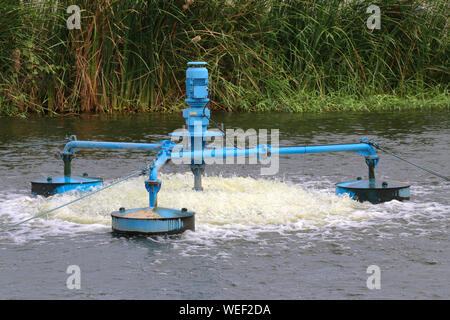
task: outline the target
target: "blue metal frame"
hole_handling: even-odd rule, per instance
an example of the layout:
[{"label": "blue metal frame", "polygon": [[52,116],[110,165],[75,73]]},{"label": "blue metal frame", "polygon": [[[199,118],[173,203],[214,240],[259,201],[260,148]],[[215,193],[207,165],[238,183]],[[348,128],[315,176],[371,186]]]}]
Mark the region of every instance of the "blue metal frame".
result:
[{"label": "blue metal frame", "polygon": [[64,177],[71,178],[71,161],[75,152],[88,148],[118,150],[158,150],[156,157],[153,161],[149,175],[149,179],[144,183],[149,195],[149,208],[157,208],[157,195],[161,187],[161,180],[158,180],[158,172],[168,160],[186,158],[191,164],[191,169],[195,177],[194,190],[203,190],[201,183],[201,177],[204,172],[206,158],[221,158],[256,155],[269,157],[274,154],[300,154],[334,152],[354,152],[363,156],[369,169],[369,182],[375,186],[375,171],[379,158],[374,149],[367,138],[363,138],[360,143],[331,145],[312,146],[274,147],[267,145],[259,145],[253,148],[243,149],[225,147],[221,149],[206,149],[206,137],[224,135],[215,131],[208,131],[210,111],[207,107],[209,101],[208,94],[208,72],[205,62],[189,62],[186,74],[186,101],[189,107],[182,111],[185,119],[187,130],[181,133],[179,132],[168,134],[174,136],[181,136],[188,137],[190,142],[189,148],[185,150],[181,148],[174,151],[175,142],[165,140],[154,143],[131,143],[88,141],[78,141],[75,136],[71,136],[71,141],[67,143],[61,155],[64,162]]},{"label": "blue metal frame", "polygon": [[[187,130],[183,132],[175,132],[168,134],[174,137],[188,138],[189,143],[187,147],[178,145],[171,141],[163,140],[156,143],[135,143],[88,141],[80,141],[73,135],[60,154],[64,164],[64,176],[39,179],[32,182],[32,192],[39,194],[48,195],[75,190],[84,191],[102,184],[102,180],[97,178],[77,177],[71,175],[71,162],[76,152],[85,149],[132,150],[156,150],[157,154],[149,168],[149,176],[145,183],[145,187],[149,194],[149,204],[148,208],[126,210],[122,208],[117,212],[112,213],[112,227],[114,231],[130,233],[161,234],[178,233],[188,230],[195,230],[194,212],[189,212],[185,207],[180,210],[158,207],[157,195],[161,188],[162,181],[158,179],[158,172],[169,160],[187,160],[194,175],[194,190],[202,191],[202,176],[205,170],[205,159],[248,156],[269,157],[273,155],[321,153],[330,152],[354,152],[363,156],[368,167],[368,173],[369,179],[346,182],[336,184],[336,194],[346,193],[355,199],[377,203],[394,199],[400,200],[409,199],[409,185],[398,182],[377,182],[375,178],[375,171],[379,158],[373,146],[378,146],[364,137],[359,143],[330,145],[308,146],[276,147],[262,144],[248,149],[242,149],[226,147],[218,149],[206,148],[206,138],[225,135],[216,131],[207,131],[210,119],[210,110],[206,107],[209,101],[208,94],[208,73],[205,62],[189,62],[186,74],[186,103],[190,106],[183,110]],[[151,211],[154,215],[146,214],[147,210]],[[142,209],[144,213],[135,211]]]}]

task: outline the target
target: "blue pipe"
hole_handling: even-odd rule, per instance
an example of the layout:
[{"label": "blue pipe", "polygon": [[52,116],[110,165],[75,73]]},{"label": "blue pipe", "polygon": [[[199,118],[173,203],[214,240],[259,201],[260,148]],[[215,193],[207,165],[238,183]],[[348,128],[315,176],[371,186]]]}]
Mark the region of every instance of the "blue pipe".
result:
[{"label": "blue pipe", "polygon": [[169,159],[168,151],[163,149],[158,153],[157,157],[153,161],[149,175],[149,180],[145,180],[145,186],[149,194],[149,207],[154,209],[157,205],[157,195],[161,187],[161,180],[158,180],[158,171]]},{"label": "blue pipe", "polygon": [[173,159],[178,159],[182,158],[186,159],[219,158],[234,157],[256,155],[267,155],[269,150],[269,146],[264,145],[260,145],[250,149],[224,148],[220,149],[204,149],[202,152],[201,150],[172,152],[170,157]]},{"label": "blue pipe", "polygon": [[157,154],[157,156],[156,159],[153,159],[153,163],[151,167],[150,174],[150,180],[156,180],[158,175],[158,170],[169,160],[168,153],[164,150]]},{"label": "blue pipe", "polygon": [[81,141],[75,140],[77,141],[71,141],[66,144],[64,148],[63,153],[68,154],[78,151],[77,149],[95,148],[102,149],[124,149],[147,150],[152,150],[157,149],[162,147],[162,143],[129,143],[111,142],[89,141]]},{"label": "blue pipe", "polygon": [[172,159],[187,158],[185,159],[217,158],[236,157],[240,156],[259,155],[284,154],[301,154],[310,153],[333,152],[352,151],[367,157],[372,156],[376,156],[376,153],[373,147],[366,143],[360,143],[358,144],[345,144],[335,145],[313,146],[285,147],[277,148],[265,145],[259,145],[253,148],[249,149],[226,148],[218,149],[206,149],[202,151],[186,151],[174,152],[170,155]]},{"label": "blue pipe", "polygon": [[333,152],[352,151],[367,157],[370,156],[375,156],[376,152],[373,147],[366,143],[360,143],[358,144],[341,144],[335,145],[313,146],[289,147],[274,148],[270,148],[270,152],[273,154],[297,154],[310,153]]}]

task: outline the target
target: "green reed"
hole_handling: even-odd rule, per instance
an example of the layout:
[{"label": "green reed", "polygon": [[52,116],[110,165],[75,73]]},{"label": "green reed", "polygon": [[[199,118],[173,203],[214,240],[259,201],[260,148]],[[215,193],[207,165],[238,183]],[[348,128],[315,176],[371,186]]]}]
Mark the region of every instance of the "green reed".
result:
[{"label": "green reed", "polygon": [[[230,111],[286,111],[293,112],[314,111],[373,110],[419,108],[448,108],[449,53],[448,20],[449,7],[446,0],[423,1],[407,0],[400,1],[280,0],[194,0],[98,0],[30,1],[2,0],[0,10],[0,114],[17,115],[33,112],[51,115],[88,112],[175,112],[184,107],[184,80],[187,61],[207,60],[211,81],[211,109]],[[373,3],[381,7],[381,30],[370,30],[366,27],[367,7]],[[81,9],[81,30],[68,30],[66,7],[77,4]]]}]

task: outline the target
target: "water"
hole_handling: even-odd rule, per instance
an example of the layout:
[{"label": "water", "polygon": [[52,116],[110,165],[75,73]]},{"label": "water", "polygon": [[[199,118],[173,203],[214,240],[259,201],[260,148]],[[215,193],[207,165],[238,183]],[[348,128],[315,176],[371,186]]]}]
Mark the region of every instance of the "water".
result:
[{"label": "water", "polygon": [[[172,208],[187,208],[196,212],[196,231],[169,238],[118,237],[111,233],[110,213],[120,207],[131,208],[146,206],[148,199],[143,177],[135,178],[63,209],[45,218],[36,219],[9,232],[0,232],[0,299],[334,299],[408,298],[450,299],[450,202],[448,183],[381,153],[377,174],[382,179],[392,179],[411,182],[412,200],[407,202],[393,201],[378,205],[357,202],[334,195],[334,183],[368,176],[363,157],[352,153],[328,154],[281,156],[279,174],[262,178],[258,165],[213,165],[207,167],[203,193],[194,192],[192,175],[187,166],[167,165],[162,172],[163,186],[159,194],[159,205]],[[24,146],[28,144],[58,140],[75,133],[80,140],[154,142],[166,138],[164,134],[182,126],[183,118],[179,115],[141,115],[135,116],[65,118],[53,119],[0,119],[0,225],[5,226],[22,220],[76,198],[72,193],[48,198],[30,197],[30,181],[36,178],[62,174],[63,166],[58,154],[63,145]],[[346,143],[355,143],[366,136],[412,161],[449,176],[450,112],[432,113],[331,114],[311,115],[273,114],[214,114],[215,119],[235,128],[280,128],[282,146]],[[84,172],[105,178],[107,182],[144,167],[154,153],[139,151],[90,151],[79,152],[73,162],[73,173],[79,175]],[[68,265],[78,265],[81,270],[81,290],[69,290],[66,285]],[[381,271],[381,289],[369,290],[366,285],[369,265],[378,265]]]}]

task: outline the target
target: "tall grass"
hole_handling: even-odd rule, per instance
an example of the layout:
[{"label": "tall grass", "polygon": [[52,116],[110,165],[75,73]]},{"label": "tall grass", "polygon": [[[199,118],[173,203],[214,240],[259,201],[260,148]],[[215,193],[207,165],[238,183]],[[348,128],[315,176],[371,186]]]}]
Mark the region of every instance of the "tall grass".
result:
[{"label": "tall grass", "polygon": [[[96,0],[22,0],[1,0],[0,13],[0,114],[18,115],[33,112],[48,114],[92,112],[108,112],[177,111],[184,107],[184,84],[186,61],[207,60],[211,79],[211,109],[231,111],[290,111],[363,110],[395,108],[449,107],[448,91],[449,69],[448,4],[446,0],[423,1],[407,0],[399,1],[283,0]],[[68,30],[66,26],[66,8],[74,3],[82,9],[81,30]],[[367,7],[372,4],[380,5],[382,18],[380,31],[366,28]]]}]

